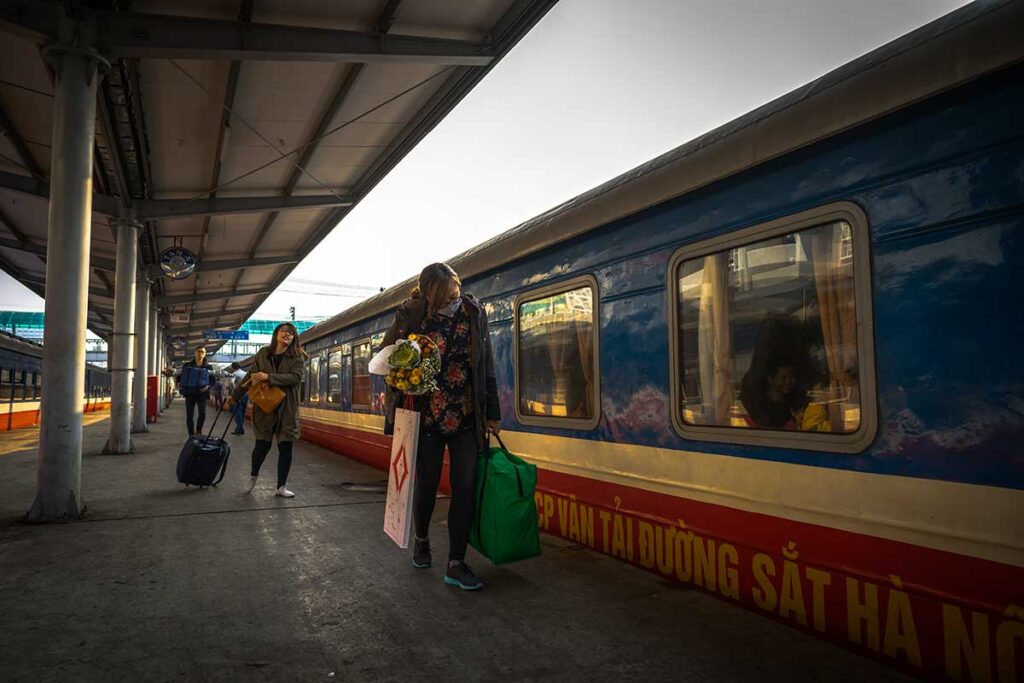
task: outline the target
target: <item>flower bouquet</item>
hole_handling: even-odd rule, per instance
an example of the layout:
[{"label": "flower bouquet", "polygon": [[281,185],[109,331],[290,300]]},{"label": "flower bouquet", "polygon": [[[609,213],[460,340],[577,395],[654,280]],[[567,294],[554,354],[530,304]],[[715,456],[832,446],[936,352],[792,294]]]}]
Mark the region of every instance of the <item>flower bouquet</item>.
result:
[{"label": "flower bouquet", "polygon": [[436,379],[440,370],[440,351],[429,336],[414,334],[380,350],[370,362],[369,371],[374,374],[384,375],[385,382],[390,386],[411,395],[419,395],[431,393],[437,389]]}]

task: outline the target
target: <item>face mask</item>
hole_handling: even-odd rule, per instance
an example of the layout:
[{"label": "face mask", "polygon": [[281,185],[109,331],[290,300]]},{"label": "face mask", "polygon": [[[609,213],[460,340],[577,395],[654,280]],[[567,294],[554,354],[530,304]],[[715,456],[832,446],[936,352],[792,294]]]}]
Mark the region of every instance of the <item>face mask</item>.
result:
[{"label": "face mask", "polygon": [[439,309],[438,314],[449,317],[454,316],[458,309],[461,303],[461,296],[457,296]]}]

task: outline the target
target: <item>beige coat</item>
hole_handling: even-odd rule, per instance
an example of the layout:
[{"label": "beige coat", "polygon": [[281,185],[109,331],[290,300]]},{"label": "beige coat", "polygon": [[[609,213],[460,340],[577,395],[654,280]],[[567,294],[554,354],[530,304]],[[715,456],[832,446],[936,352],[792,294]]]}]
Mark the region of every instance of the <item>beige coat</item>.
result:
[{"label": "beige coat", "polygon": [[254,372],[264,372],[268,374],[270,384],[285,390],[285,398],[274,412],[267,414],[253,404],[253,423],[256,440],[270,440],[276,434],[278,441],[297,441],[300,437],[299,408],[301,400],[301,391],[305,370],[305,357],[283,357],[280,366],[276,372],[270,360],[270,347],[264,347],[258,351],[244,379],[235,390],[234,397],[236,401],[248,390],[250,374]]}]

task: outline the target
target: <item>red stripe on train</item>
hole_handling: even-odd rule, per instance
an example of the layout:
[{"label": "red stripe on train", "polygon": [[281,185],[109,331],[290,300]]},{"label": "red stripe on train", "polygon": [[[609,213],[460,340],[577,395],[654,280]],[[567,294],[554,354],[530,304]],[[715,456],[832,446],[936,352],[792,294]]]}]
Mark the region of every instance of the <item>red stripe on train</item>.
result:
[{"label": "red stripe on train", "polygon": [[[14,410],[5,414],[0,411],[0,432],[29,427],[39,426],[40,410],[37,408],[24,410]],[[109,400],[105,402],[89,402],[83,405],[83,413],[89,413],[109,410],[110,405]]]},{"label": "red stripe on train", "polygon": [[[1014,566],[890,540],[546,470],[539,470],[537,501],[541,529],[652,571],[671,581],[689,584],[815,635],[824,637],[919,675],[967,680],[975,675],[985,680],[1024,676],[1024,572]],[[386,470],[391,438],[303,419],[303,438],[372,466]]]}]

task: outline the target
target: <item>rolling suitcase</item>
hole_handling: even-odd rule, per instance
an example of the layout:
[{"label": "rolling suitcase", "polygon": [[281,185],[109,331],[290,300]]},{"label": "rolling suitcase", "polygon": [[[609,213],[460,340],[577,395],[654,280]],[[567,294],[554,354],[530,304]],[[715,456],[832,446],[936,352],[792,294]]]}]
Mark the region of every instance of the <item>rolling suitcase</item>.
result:
[{"label": "rolling suitcase", "polygon": [[[221,438],[213,437],[213,432],[222,411],[218,411],[208,436],[191,436],[182,447],[177,464],[177,473],[178,481],[186,485],[204,486],[216,486],[224,478],[230,454],[230,446],[225,440],[227,431],[233,420],[229,419]],[[236,404],[232,413],[232,417],[240,404]]]}]

